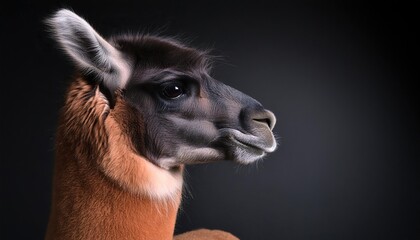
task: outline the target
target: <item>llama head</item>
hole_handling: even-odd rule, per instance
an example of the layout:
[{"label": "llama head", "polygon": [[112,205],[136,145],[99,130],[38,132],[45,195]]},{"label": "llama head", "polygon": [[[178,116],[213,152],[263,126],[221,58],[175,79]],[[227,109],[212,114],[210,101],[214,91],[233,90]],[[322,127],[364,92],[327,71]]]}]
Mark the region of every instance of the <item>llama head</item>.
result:
[{"label": "llama head", "polygon": [[83,76],[90,84],[98,85],[101,92],[108,99],[110,113],[124,107],[126,113],[119,124],[124,125],[125,133],[132,143],[136,152],[163,169],[170,169],[181,165],[226,160],[231,160],[245,164],[253,162],[276,149],[276,142],[272,132],[276,120],[274,115],[254,99],[212,78],[209,74],[210,59],[206,52],[188,47],[172,39],[145,35],[127,35],[115,36],[105,40],[83,19],[71,11],[63,9],[57,12],[48,21],[59,44],[73,61]]}]

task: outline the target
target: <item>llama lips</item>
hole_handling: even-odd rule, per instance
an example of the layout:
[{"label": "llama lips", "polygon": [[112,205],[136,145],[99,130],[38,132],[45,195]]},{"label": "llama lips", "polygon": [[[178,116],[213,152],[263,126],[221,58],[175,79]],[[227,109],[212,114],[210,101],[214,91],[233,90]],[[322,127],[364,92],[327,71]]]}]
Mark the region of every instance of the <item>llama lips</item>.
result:
[{"label": "llama lips", "polygon": [[232,139],[235,143],[243,148],[247,149],[251,152],[255,153],[255,155],[261,155],[265,154],[265,151],[259,147],[248,143],[246,142],[241,141],[233,137]]},{"label": "llama lips", "polygon": [[237,130],[233,129],[223,129],[222,132],[238,145],[251,150],[257,152],[265,153],[272,152],[276,149],[276,142],[271,132],[258,133],[258,135],[245,134]]},{"label": "llama lips", "polygon": [[[235,142],[238,149],[236,149],[236,151],[242,152],[241,155],[244,155],[243,149],[246,149],[246,153],[250,154],[251,156],[255,156],[262,157],[265,155],[265,151],[262,149],[254,145],[244,142],[242,142],[235,138],[233,138],[231,139]],[[242,158],[244,158],[243,156]]]}]

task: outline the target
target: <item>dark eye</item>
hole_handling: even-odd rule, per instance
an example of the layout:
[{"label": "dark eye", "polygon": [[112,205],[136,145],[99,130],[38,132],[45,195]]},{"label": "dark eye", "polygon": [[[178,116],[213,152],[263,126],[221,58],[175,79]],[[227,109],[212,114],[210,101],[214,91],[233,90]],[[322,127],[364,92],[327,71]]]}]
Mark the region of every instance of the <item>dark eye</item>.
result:
[{"label": "dark eye", "polygon": [[184,86],[180,83],[172,83],[168,84],[164,84],[166,85],[162,86],[161,93],[165,98],[171,99],[175,99],[179,97],[185,93]]}]

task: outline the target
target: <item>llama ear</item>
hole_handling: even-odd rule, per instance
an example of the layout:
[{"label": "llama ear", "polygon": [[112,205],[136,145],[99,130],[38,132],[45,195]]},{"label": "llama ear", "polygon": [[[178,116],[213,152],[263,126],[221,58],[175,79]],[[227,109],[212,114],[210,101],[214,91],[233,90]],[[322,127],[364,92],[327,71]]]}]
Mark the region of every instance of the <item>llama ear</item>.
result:
[{"label": "llama ear", "polygon": [[71,58],[79,68],[80,68],[86,73],[92,73],[96,75],[101,82],[112,92],[119,88],[123,88],[128,79],[130,70],[128,62],[122,57],[122,53],[115,48],[103,38],[83,19],[70,10],[63,9],[58,11],[50,18],[46,22],[51,28],[55,38],[63,49]]}]

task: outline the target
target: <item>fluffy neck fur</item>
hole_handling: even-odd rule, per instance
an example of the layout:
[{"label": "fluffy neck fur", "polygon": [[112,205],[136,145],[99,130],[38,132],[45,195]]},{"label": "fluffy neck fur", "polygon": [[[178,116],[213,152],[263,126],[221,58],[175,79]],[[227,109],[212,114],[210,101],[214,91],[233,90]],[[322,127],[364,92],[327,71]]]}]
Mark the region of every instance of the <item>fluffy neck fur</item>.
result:
[{"label": "fluffy neck fur", "polygon": [[181,198],[182,178],[182,168],[177,169],[170,172],[159,168],[140,156],[133,148],[121,119],[127,118],[125,105],[122,99],[118,99],[114,108],[110,111],[107,101],[97,87],[89,85],[82,79],[78,79],[70,85],[63,110],[61,114],[56,139],[56,152],[55,173],[53,187],[53,199],[46,239],[139,239],[158,240],[172,239],[176,217]]}]

